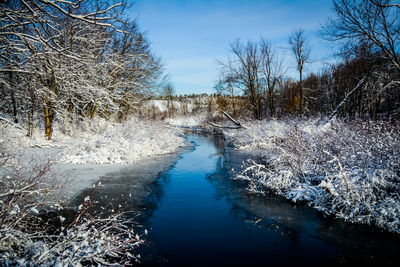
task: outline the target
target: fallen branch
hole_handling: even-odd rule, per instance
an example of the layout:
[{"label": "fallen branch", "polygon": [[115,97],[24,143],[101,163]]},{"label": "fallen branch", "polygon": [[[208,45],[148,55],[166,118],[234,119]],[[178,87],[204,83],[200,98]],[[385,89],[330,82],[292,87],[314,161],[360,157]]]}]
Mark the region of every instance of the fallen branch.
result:
[{"label": "fallen branch", "polygon": [[222,128],[231,129],[235,129],[246,128],[244,129],[248,128],[244,126],[238,121],[233,118],[228,114],[224,111],[221,111],[227,118],[233,122],[236,126],[227,126],[216,124],[211,122],[207,122],[211,125],[215,127]]},{"label": "fallen branch", "polygon": [[242,127],[241,123],[236,120],[230,116],[230,115],[223,111],[222,112],[224,115],[238,126]]},{"label": "fallen branch", "polygon": [[[226,128],[235,129],[243,128],[247,129],[247,127],[243,125],[237,120],[232,117],[227,113],[225,111],[221,111],[224,115],[236,125],[238,126],[236,127],[226,126],[222,126],[222,128]],[[221,127],[220,125],[219,127]]]},{"label": "fallen branch", "polygon": [[35,148],[44,148],[48,147],[57,148],[62,146],[62,144],[57,145],[49,144],[35,144],[30,147]]},{"label": "fallen branch", "polygon": [[221,128],[234,129],[239,129],[243,127],[241,126],[225,126],[217,124],[210,122],[208,122],[209,124],[215,127]]},{"label": "fallen branch", "polygon": [[[342,101],[341,102],[329,116],[327,120],[321,124],[325,124],[331,121],[334,116],[336,115],[339,110],[340,107],[343,106],[349,97],[363,84],[366,78],[366,74],[349,93],[348,92]],[[321,123],[321,122],[322,121],[318,122]]]},{"label": "fallen branch", "polygon": [[5,118],[1,117],[0,116],[0,120],[4,121],[19,129],[23,131],[25,131],[27,130],[22,127],[16,124]]}]

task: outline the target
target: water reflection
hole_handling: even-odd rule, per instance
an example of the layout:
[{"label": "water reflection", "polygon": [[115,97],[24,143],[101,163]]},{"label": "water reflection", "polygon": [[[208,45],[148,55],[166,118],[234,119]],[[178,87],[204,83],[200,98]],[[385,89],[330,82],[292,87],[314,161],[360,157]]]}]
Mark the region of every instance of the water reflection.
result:
[{"label": "water reflection", "polygon": [[[150,237],[161,254],[170,261],[166,263],[171,266],[214,266],[227,265],[234,266],[271,264],[276,265],[298,264],[299,260],[303,264],[317,264],[329,262],[330,256],[338,252],[336,247],[297,231],[297,229],[285,225],[272,218],[263,218],[244,206],[250,198],[242,194],[229,177],[231,167],[238,167],[247,155],[236,153],[227,153],[233,149],[226,146],[222,137],[207,136],[203,137],[192,135],[187,137],[198,145],[193,152],[184,154],[172,169],[167,172],[164,179],[159,180],[159,185],[164,188],[164,194],[150,219],[151,227]],[[278,209],[277,214],[282,217],[283,210]],[[319,252],[317,256],[311,256],[315,251]]]}]

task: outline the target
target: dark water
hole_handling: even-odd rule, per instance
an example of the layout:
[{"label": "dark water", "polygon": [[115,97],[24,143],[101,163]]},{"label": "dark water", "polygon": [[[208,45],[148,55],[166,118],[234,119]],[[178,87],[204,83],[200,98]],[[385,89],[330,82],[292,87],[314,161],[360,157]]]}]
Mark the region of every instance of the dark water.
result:
[{"label": "dark water", "polygon": [[246,266],[250,265],[263,266],[317,266],[351,264],[383,264],[400,266],[400,239],[397,235],[385,233],[375,228],[350,224],[324,217],[308,207],[293,204],[277,197],[250,196],[245,193],[241,185],[231,180],[232,168],[239,169],[242,161],[253,155],[238,152],[226,146],[220,136],[210,136],[188,135],[187,138],[194,146],[181,154],[177,161],[174,155],[160,157],[119,173],[111,174],[103,179],[103,185],[97,197],[106,203],[124,199],[132,207],[140,207],[142,211],[142,223],[150,229],[148,246],[142,251],[144,265],[191,266]]}]

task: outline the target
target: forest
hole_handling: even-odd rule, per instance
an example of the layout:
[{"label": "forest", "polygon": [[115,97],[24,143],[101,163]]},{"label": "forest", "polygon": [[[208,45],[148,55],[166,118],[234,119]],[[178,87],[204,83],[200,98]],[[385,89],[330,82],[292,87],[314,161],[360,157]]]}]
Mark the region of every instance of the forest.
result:
[{"label": "forest", "polygon": [[319,32],[320,37],[331,42],[336,45],[341,60],[337,63],[331,64],[318,73],[311,72],[305,75],[305,70],[311,63],[310,50],[304,30],[300,29],[294,30],[288,38],[290,51],[295,60],[299,79],[295,80],[285,77],[286,67],[283,63],[283,59],[278,50],[267,40],[242,42],[238,40],[230,44],[232,59],[225,61],[220,61],[221,69],[220,79],[215,87],[218,93],[234,97],[238,94],[242,94],[248,98],[254,118],[259,119],[269,117],[280,117],[290,115],[309,116],[321,116],[336,115],[347,118],[398,118],[399,111],[399,31],[399,6],[388,1],[333,1],[334,10],[336,16],[328,19]]},{"label": "forest", "polygon": [[73,124],[80,120],[91,120],[97,115],[107,119],[124,120],[128,114],[136,111],[142,99],[150,96],[162,78],[162,66],[159,59],[151,52],[148,41],[135,20],[129,18],[124,14],[128,2],[91,1],[9,1],[1,6],[2,19],[1,24],[1,90],[2,98],[1,111],[9,116],[12,120],[27,129],[27,134],[31,136],[34,126],[39,123],[39,128],[44,128],[44,133],[47,139],[51,139],[53,132],[53,124],[55,120]]}]

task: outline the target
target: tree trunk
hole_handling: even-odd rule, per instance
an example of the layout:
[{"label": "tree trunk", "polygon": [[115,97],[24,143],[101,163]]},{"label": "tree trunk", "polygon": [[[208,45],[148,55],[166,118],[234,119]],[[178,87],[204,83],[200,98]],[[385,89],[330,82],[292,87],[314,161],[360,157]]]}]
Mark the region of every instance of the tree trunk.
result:
[{"label": "tree trunk", "polygon": [[30,137],[32,136],[33,132],[33,122],[32,124],[33,116],[33,107],[28,113],[27,131],[27,136]]},{"label": "tree trunk", "polygon": [[53,115],[53,107],[51,101],[47,101],[47,96],[45,99],[46,105],[44,109],[45,117],[45,137],[49,140],[51,139],[53,130],[52,131]]},{"label": "tree trunk", "polygon": [[[12,104],[13,112],[14,123],[18,123],[17,114],[17,106],[14,92],[14,88],[11,88],[11,85],[10,87],[10,96]],[[13,80],[13,76],[11,71],[10,70],[9,75],[10,84],[15,84]]]},{"label": "tree trunk", "polygon": [[260,119],[260,108],[258,99],[256,99],[253,104],[254,108],[253,106],[253,110],[254,118],[258,120]]},{"label": "tree trunk", "polygon": [[270,112],[270,116],[273,117],[275,112],[274,107],[273,91],[273,89],[271,88],[269,88],[268,93],[269,106]]},{"label": "tree trunk", "polygon": [[[54,102],[50,100],[49,101],[47,95],[44,100],[45,104],[44,112],[45,118],[45,137],[49,140],[51,139],[53,131],[52,126],[54,118]],[[51,75],[49,87],[50,92],[54,94],[55,94],[55,75],[54,70],[52,70]]]},{"label": "tree trunk", "polygon": [[300,102],[299,106],[300,110],[300,114],[303,114],[303,109],[304,101],[303,96],[302,79],[302,67],[299,71],[300,76],[299,85]]},{"label": "tree trunk", "polygon": [[260,102],[255,89],[254,86],[251,86],[250,88],[252,104],[253,106],[253,110],[254,118],[256,119],[260,119]]},{"label": "tree trunk", "polygon": [[96,104],[91,108],[90,115],[90,119],[93,119],[97,111],[98,107],[98,105]]},{"label": "tree trunk", "polygon": [[233,113],[236,118],[237,114],[235,102],[235,98],[234,97],[230,98],[232,99],[232,103]]}]

